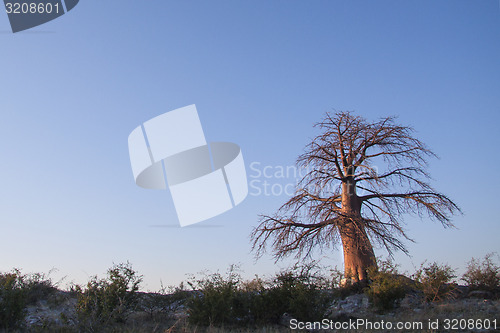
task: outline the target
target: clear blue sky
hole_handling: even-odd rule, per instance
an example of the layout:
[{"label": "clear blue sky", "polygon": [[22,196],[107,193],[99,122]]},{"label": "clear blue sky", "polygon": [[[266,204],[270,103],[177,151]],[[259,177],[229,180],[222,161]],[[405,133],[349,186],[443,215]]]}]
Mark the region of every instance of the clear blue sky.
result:
[{"label": "clear blue sky", "polygon": [[[499,180],[500,72],[500,8],[498,0],[400,1],[269,1],[129,1],[109,0],[105,1],[83,1],[68,14],[29,31],[11,34],[6,14],[0,16],[1,61],[0,106],[2,129],[0,133],[0,272],[19,267],[28,272],[59,270],[54,276],[81,283],[94,274],[102,275],[110,265],[128,260],[145,276],[144,289],[157,290],[161,279],[165,285],[181,282],[186,274],[205,270],[225,270],[230,263],[240,263],[247,276],[271,274],[289,262],[275,264],[268,256],[255,263],[250,249],[249,233],[257,224],[259,213],[272,213],[288,196],[249,196],[239,207],[194,227],[180,229],[169,192],[140,189],[134,184],[127,149],[127,136],[137,125],[164,112],[196,103],[208,141],[228,141],[240,144],[249,174],[251,162],[274,166],[290,166],[316,132],[311,126],[328,110],[353,110],[371,120],[397,114],[401,123],[415,127],[419,137],[441,157],[430,164],[434,187],[452,197],[465,212],[453,220],[459,229],[447,230],[430,221],[407,217],[407,232],[417,243],[408,244],[412,257],[395,256],[404,269],[411,271],[424,260],[444,262],[462,270],[466,261],[493,251],[499,251],[500,219],[497,213]],[[325,253],[324,264],[342,266],[339,250]],[[272,183],[294,182],[290,179],[268,179]]]}]

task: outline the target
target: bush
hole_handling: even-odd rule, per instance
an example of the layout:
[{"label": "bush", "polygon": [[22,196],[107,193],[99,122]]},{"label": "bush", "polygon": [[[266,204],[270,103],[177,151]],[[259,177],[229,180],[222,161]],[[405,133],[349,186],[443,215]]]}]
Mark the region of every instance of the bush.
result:
[{"label": "bush", "polygon": [[330,303],[330,296],[326,293],[327,281],[320,273],[316,265],[313,263],[301,267],[297,266],[276,275],[274,279],[267,283],[265,288],[259,293],[254,295],[252,302],[252,313],[255,321],[260,324],[269,323],[278,323],[285,313],[291,317],[301,321],[317,321],[323,319]]},{"label": "bush", "polygon": [[329,304],[328,297],[322,288],[326,285],[325,280],[317,274],[313,274],[310,265],[301,268],[295,267],[290,270],[282,272],[272,279],[265,281],[257,277],[253,280],[248,282],[242,282],[240,276],[235,270],[233,265],[225,276],[216,273],[190,283],[196,294],[187,302],[189,321],[193,324],[208,326],[261,324],[278,323],[282,317],[286,313],[292,317],[302,321],[313,321],[323,318]]},{"label": "bush", "polygon": [[[193,277],[188,283],[195,292],[193,296],[188,300],[187,305],[189,316],[189,321],[194,324],[206,326],[228,324],[234,324],[241,316],[246,317],[246,313],[248,308],[248,303],[243,300],[245,294],[239,289],[239,285],[241,278],[236,267],[231,265],[225,277],[219,273],[215,273],[211,275],[207,275],[202,278],[197,280]],[[247,309],[243,308],[247,305]]]},{"label": "bush", "polygon": [[446,264],[440,265],[435,262],[425,267],[423,262],[419,270],[415,273],[414,278],[417,283],[417,288],[421,290],[424,294],[426,301],[440,301],[449,298],[454,298],[456,295],[457,286],[451,282],[456,277],[455,270]]},{"label": "bush", "polygon": [[52,280],[42,273],[34,273],[22,276],[22,287],[25,291],[26,295],[26,299],[27,305],[35,305],[38,301],[47,299],[47,297],[55,293],[57,289]]},{"label": "bush", "polygon": [[51,280],[41,273],[28,274],[24,275],[19,269],[14,269],[12,272],[0,274],[0,328],[10,329],[22,327],[26,312],[26,306],[32,305],[45,298],[56,290]]},{"label": "bush", "polygon": [[396,307],[398,303],[408,292],[411,286],[407,278],[399,274],[398,275],[397,265],[393,264],[389,259],[385,261],[380,261],[378,268],[373,267],[368,270],[368,275],[370,279],[369,287],[366,288],[365,291],[372,305],[380,311],[390,310]]},{"label": "bush", "polygon": [[14,270],[9,273],[0,274],[0,328],[7,329],[17,328],[21,326],[26,314],[26,292],[23,286],[23,277],[19,270]]},{"label": "bush", "polygon": [[107,273],[107,278],[101,279],[94,277],[88,282],[85,288],[77,285],[72,288],[77,294],[77,299],[76,310],[79,323],[82,329],[92,331],[112,323],[124,323],[128,315],[134,310],[137,303],[137,292],[142,281],[142,276],[132,269],[131,265],[127,262],[126,264],[118,264],[109,269]]},{"label": "bush", "polygon": [[462,278],[468,285],[472,290],[483,290],[493,292],[497,291],[500,287],[500,267],[494,263],[492,259],[494,253],[490,253],[485,256],[482,262],[473,258],[468,262],[466,271]]}]

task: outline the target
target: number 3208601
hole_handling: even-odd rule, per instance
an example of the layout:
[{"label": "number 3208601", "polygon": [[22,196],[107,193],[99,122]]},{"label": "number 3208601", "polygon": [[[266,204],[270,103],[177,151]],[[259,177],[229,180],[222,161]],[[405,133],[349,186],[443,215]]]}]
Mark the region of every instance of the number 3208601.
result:
[{"label": "number 3208601", "polygon": [[7,14],[44,14],[59,13],[60,8],[58,3],[54,4],[50,3],[34,3],[36,2],[28,3],[24,2],[24,3],[15,2],[13,3],[5,3],[6,9]]}]

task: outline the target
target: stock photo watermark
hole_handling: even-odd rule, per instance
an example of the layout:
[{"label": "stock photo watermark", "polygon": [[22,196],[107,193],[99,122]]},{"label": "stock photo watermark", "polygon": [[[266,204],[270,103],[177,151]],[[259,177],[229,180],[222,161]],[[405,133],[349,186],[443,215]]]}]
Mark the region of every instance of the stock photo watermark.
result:
[{"label": "stock photo watermark", "polygon": [[[276,197],[281,196],[285,196],[290,197],[296,194],[301,180],[314,170],[310,168],[301,167],[294,165],[266,165],[260,162],[255,161],[250,163],[248,176],[249,180],[249,196],[263,196],[267,197],[272,196]],[[375,178],[378,173],[378,168],[376,167],[371,167],[370,172]],[[367,193],[367,191],[363,189],[357,189],[357,194],[360,195]]]},{"label": "stock photo watermark", "polygon": [[425,321],[400,321],[372,320],[360,318],[356,319],[351,319],[344,321],[336,321],[326,318],[320,321],[310,322],[299,321],[295,319],[291,319],[288,327],[292,330],[324,330],[331,331],[354,330],[360,331],[373,330],[379,330],[383,331],[394,330],[400,331],[405,330],[441,330],[452,331],[475,330],[495,330],[499,327],[496,319],[469,319],[463,318],[429,319]]},{"label": "stock photo watermark", "polygon": [[[250,162],[247,172],[240,147],[236,143],[226,142],[207,142],[195,105],[193,104],[160,115],[145,122],[133,130],[128,137],[128,144],[131,167],[136,185],[148,189],[169,189],[181,227],[204,221],[230,210],[245,200],[248,195],[255,197],[292,197],[300,191],[301,181],[312,175],[316,175],[316,170],[295,165],[267,165],[257,161]],[[321,190],[328,196],[335,192],[335,188],[326,188]],[[378,172],[377,168],[370,168],[370,173],[375,176]],[[333,172],[325,170],[321,173]]]},{"label": "stock photo watermark", "polygon": [[79,2],[79,0],[9,0],[4,0],[5,9],[9,20],[12,31],[14,33],[33,28],[53,20],[63,15],[73,9]]},{"label": "stock photo watermark", "polygon": [[133,130],[128,137],[128,144],[130,161],[135,182],[138,186],[148,189],[169,189],[181,227],[201,222],[226,212],[242,202],[248,194],[248,187],[245,167],[241,150],[238,145],[230,142],[213,142],[207,143],[195,104],[167,112],[145,122]]},{"label": "stock photo watermark", "polygon": [[279,165],[264,165],[260,162],[253,161],[249,166],[249,172],[248,176],[249,180],[249,196],[293,196],[296,190],[298,182],[307,174],[308,170],[304,168],[300,168],[294,165],[283,166]]}]

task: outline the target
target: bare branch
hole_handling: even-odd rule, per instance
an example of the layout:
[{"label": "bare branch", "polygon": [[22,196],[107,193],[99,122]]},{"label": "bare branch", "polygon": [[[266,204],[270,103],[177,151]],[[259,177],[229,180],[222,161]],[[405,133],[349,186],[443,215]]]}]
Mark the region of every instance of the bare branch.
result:
[{"label": "bare branch", "polygon": [[[314,125],[322,131],[306,148],[304,153],[297,160],[298,165],[310,171],[299,181],[295,194],[272,216],[261,216],[260,224],[252,232],[253,249],[259,256],[269,247],[277,260],[293,253],[296,257],[309,256],[314,248],[324,249],[342,243],[345,252],[357,257],[367,265],[373,255],[370,239],[383,247],[391,254],[396,250],[407,251],[401,239],[410,240],[404,229],[403,214],[414,213],[436,219],[446,227],[453,226],[450,217],[461,209],[448,197],[435,191],[429,183],[430,177],[426,172],[427,158],[437,156],[419,140],[413,136],[414,130],[410,127],[395,124],[396,117],[387,117],[371,123],[349,112],[339,112],[334,114],[327,113],[322,121]],[[379,175],[373,164],[382,161],[387,168]],[[357,190],[367,191],[367,195],[358,195]]]}]

